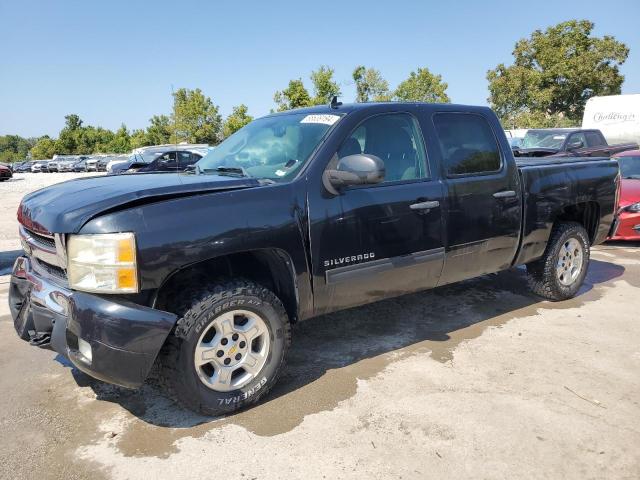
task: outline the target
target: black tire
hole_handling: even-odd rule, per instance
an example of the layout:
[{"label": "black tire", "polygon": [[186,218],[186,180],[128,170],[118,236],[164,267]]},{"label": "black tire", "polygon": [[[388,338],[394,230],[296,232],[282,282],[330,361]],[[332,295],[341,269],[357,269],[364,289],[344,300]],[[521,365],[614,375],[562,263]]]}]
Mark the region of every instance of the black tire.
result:
[{"label": "black tire", "polygon": [[[280,300],[268,289],[249,281],[230,281],[215,286],[191,299],[190,306],[184,315],[178,322],[174,331],[167,340],[159,356],[158,380],[172,398],[189,409],[208,416],[217,416],[230,413],[257,402],[269,391],[276,382],[284,364],[287,351],[291,341],[290,323],[286,312]],[[201,339],[201,334],[217,319],[225,313],[238,309],[249,311],[259,316],[267,326],[269,338],[269,346],[265,364],[250,382],[238,389],[227,391],[218,391],[208,387],[200,378],[194,361],[195,349]]]},{"label": "black tire", "polygon": [[[575,222],[563,222],[555,225],[553,229],[544,254],[539,260],[526,265],[527,269],[529,286],[534,293],[551,301],[560,301],[574,297],[582,285],[587,273],[590,256],[590,243],[588,235],[583,226]],[[572,239],[576,239],[581,249],[581,270],[575,279],[568,285],[560,281],[557,269],[563,247]]]}]

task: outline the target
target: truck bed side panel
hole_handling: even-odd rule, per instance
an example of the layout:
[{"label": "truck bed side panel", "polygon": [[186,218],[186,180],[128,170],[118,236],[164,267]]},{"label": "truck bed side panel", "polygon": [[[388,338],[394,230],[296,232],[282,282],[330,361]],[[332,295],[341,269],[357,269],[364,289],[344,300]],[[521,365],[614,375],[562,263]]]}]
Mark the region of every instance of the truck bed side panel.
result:
[{"label": "truck bed side panel", "polygon": [[514,264],[518,265],[527,263],[541,257],[545,250],[554,222],[571,206],[594,202],[598,205],[598,224],[592,243],[597,244],[603,242],[607,236],[614,219],[618,170],[617,162],[606,159],[550,159],[518,161],[524,194],[523,225],[521,248]]}]

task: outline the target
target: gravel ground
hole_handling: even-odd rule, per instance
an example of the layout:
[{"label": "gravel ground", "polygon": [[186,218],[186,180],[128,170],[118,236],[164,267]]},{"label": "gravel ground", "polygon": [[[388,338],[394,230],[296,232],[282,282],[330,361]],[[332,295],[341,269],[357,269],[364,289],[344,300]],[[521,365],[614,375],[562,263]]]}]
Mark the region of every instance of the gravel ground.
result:
[{"label": "gravel ground", "polygon": [[[304,479],[374,478],[379,479],[443,478],[640,479],[640,273],[638,244],[608,244],[594,249],[587,281],[576,299],[559,303],[544,302],[529,294],[520,269],[309,320],[295,327],[289,364],[275,390],[259,406],[226,418],[212,419],[195,416],[168,401],[152,384],[133,392],[89,379],[52,352],[31,347],[16,338],[6,304],[9,277],[0,277],[0,478],[131,479],[147,478]],[[1,251],[17,250],[15,213],[21,194],[72,174],[21,176],[0,186],[3,201],[0,216]]]}]

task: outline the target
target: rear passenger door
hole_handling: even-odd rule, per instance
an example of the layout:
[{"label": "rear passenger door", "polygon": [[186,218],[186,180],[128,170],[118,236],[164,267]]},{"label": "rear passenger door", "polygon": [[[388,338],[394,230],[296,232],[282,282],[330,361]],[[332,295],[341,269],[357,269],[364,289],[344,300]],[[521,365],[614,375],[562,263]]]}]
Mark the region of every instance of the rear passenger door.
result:
[{"label": "rear passenger door", "polygon": [[199,154],[192,152],[179,152],[178,157],[178,169],[183,172],[187,167],[194,164],[202,158]]},{"label": "rear passenger door", "polygon": [[521,218],[521,204],[519,178],[513,157],[499,146],[495,129],[500,125],[492,126],[493,120],[481,113],[460,113],[447,111],[435,113],[432,118],[434,126],[441,167],[445,185],[445,262],[443,271],[439,284],[445,284],[509,268],[517,252]]}]

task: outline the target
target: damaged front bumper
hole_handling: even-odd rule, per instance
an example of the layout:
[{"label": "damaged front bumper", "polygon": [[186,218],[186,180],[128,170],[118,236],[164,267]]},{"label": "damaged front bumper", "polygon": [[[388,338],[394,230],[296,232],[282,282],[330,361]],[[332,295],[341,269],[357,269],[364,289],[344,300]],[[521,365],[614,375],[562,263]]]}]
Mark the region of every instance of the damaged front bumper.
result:
[{"label": "damaged front bumper", "polygon": [[118,298],[111,298],[72,290],[44,277],[34,270],[28,257],[19,257],[15,262],[11,278],[9,294],[9,305],[18,336],[34,345],[50,348],[67,358],[79,369],[93,377],[106,382],[133,388],[143,384],[167,336],[177,320],[175,315],[143,306]]}]

